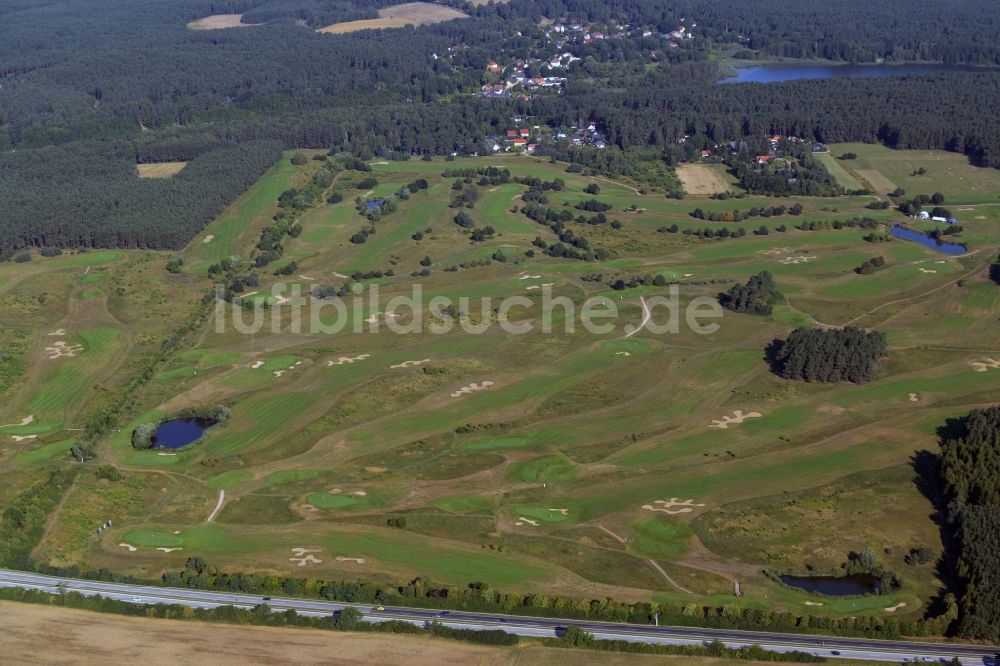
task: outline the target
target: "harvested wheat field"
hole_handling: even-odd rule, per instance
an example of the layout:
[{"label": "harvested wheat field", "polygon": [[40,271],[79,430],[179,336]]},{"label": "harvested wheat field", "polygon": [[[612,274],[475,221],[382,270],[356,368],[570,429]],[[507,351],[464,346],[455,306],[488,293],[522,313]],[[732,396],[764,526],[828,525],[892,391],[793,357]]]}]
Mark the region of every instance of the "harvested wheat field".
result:
[{"label": "harvested wheat field", "polygon": [[158,163],[136,164],[138,175],[141,178],[160,179],[173,177],[182,171],[186,166],[188,162],[164,162]]},{"label": "harvested wheat field", "polygon": [[677,166],[677,174],[683,184],[685,192],[694,195],[719,193],[731,190],[733,186],[727,181],[723,165],[692,164]]},{"label": "harvested wheat field", "polygon": [[219,14],[217,15],[211,15],[188,23],[187,27],[192,30],[209,30],[239,27],[250,27],[257,24],[241,23],[242,14]]},{"label": "harvested wheat field", "polygon": [[469,17],[465,13],[449,7],[423,2],[415,2],[391,6],[379,10],[379,18],[353,21],[332,24],[316,31],[326,33],[341,34],[369,29],[399,28],[409,24],[416,25],[422,25]]},{"label": "harvested wheat field", "polygon": [[[436,665],[513,664],[527,666],[546,664],[571,655],[573,662],[583,665],[612,664],[697,663],[706,666],[721,666],[735,662],[711,658],[701,659],[592,653],[531,645],[514,648],[488,648],[439,639],[387,634],[344,633],[305,629],[237,626],[207,623],[130,617],[40,605],[0,602],[0,631],[4,635],[3,648],[7,663],[32,664],[106,664],[121,660],[152,666],[158,664],[197,663],[205,666],[238,662],[248,665],[295,664],[299,666],[314,664],[358,664],[399,663]],[[54,627],[58,627],[60,641],[50,640]],[[756,662],[740,661],[751,666]]]}]

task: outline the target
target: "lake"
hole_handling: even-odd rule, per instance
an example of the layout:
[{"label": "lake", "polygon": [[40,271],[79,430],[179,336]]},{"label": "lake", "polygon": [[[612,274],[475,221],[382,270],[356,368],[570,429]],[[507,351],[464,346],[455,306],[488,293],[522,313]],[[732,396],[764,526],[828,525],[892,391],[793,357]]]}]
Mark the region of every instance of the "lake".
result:
[{"label": "lake", "polygon": [[214,420],[195,418],[181,418],[163,422],[157,429],[153,438],[153,448],[160,449],[177,449],[182,448],[198,440],[208,428],[215,424]]},{"label": "lake", "polygon": [[847,576],[836,577],[832,576],[804,576],[784,575],[780,576],[780,581],[789,586],[806,591],[831,596],[854,596],[875,593],[879,587],[879,579],[869,574],[855,574]]},{"label": "lake", "polygon": [[1000,71],[996,68],[986,68],[963,65],[931,64],[902,64],[894,65],[880,64],[806,65],[793,65],[769,65],[742,67],[736,68],[736,76],[720,80],[721,83],[771,83],[805,79],[822,79],[852,77],[870,77],[875,78],[897,76],[913,76],[942,73],[965,72],[993,72]]},{"label": "lake", "polygon": [[963,254],[968,251],[966,247],[956,244],[940,242],[926,234],[897,225],[893,225],[891,232],[894,237],[916,242],[937,252],[954,255]]}]

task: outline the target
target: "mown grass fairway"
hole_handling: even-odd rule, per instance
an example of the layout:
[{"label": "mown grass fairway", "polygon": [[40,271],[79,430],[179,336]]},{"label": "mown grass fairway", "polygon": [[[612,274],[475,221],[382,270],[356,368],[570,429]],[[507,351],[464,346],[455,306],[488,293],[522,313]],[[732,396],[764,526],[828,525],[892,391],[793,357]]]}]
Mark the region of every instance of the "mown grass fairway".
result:
[{"label": "mown grass fairway", "polygon": [[[901,601],[901,617],[918,616],[939,586],[932,570],[902,563],[911,547],[941,548],[930,505],[914,485],[910,461],[917,451],[936,448],[935,426],[1000,394],[999,291],[984,272],[1000,243],[1000,171],[980,171],[951,154],[907,153],[854,144],[831,147],[831,157],[853,150],[859,159],[832,162],[833,175],[849,188],[871,171],[914,194],[941,191],[961,219],[970,253],[952,257],[906,241],[865,242],[869,229],[834,227],[832,222],[867,215],[889,226],[899,215],[866,209],[871,196],[716,199],[697,193],[678,200],[564,170],[566,165],[522,157],[372,163],[380,197],[422,177],[429,182],[373,224],[355,210],[357,171],[337,174],[344,201],[318,205],[301,215],[302,234],[283,238],[285,258],[258,272],[259,284],[244,291],[244,300],[266,303],[264,328],[250,336],[212,318],[169,356],[135,395],[118,428],[97,442],[98,459],[87,464],[34,554],[40,559],[142,575],[180,569],[189,556],[200,555],[222,570],[253,569],[305,576],[415,578],[459,586],[475,581],[523,592],[746,605],[841,615],[879,613]],[[1,339],[24,363],[3,365],[0,415],[0,482],[19,487],[55,466],[75,464],[66,453],[88,417],[131,376],[133,362],[163,345],[209,289],[208,266],[234,254],[249,258],[284,189],[300,186],[319,168],[316,159],[297,167],[287,155],[178,254],[110,250],[0,265],[0,322],[12,331]],[[565,180],[565,188],[547,191],[548,205],[577,213],[587,185],[599,184],[608,224],[566,223],[610,257],[601,263],[548,257],[531,243],[556,236],[518,211],[524,184],[477,184],[479,201],[465,213],[494,236],[475,243],[453,220],[454,177],[442,177],[445,168],[508,167],[513,176]],[[773,375],[764,361],[765,345],[796,327],[847,324],[886,331],[891,351],[874,382],[858,386],[788,382]],[[680,305],[717,294],[763,270],[771,271],[782,296],[771,317],[726,312],[713,333],[631,331],[644,320],[643,300],[677,289]],[[829,601],[817,612],[812,596],[775,586],[761,568],[832,568],[868,545],[905,582],[902,592],[884,597]],[[221,402],[232,416],[183,451],[135,451],[129,437],[136,426]],[[589,296],[604,296],[618,309],[609,334],[560,329],[567,313],[557,308],[551,333],[541,327],[545,293],[578,309]],[[432,296],[459,299],[468,324],[486,324],[484,333],[432,332],[427,303]],[[690,217],[695,207],[712,212],[802,203],[803,214],[714,223]],[[328,300],[305,303],[298,331],[287,299],[294,286],[347,290],[343,314]],[[526,335],[508,333],[495,324],[502,298],[522,297],[509,319],[532,326]],[[744,237],[702,240],[682,230],[745,228]],[[876,255],[887,260],[880,272],[860,276],[854,268]],[[380,271],[361,282],[364,299],[353,301],[354,271]],[[415,309],[400,300],[419,283],[425,301]],[[179,275],[163,270],[175,255],[185,259]],[[393,333],[420,316],[419,334]],[[115,466],[123,477],[111,482],[96,470]],[[115,526],[98,537],[93,525],[111,517]],[[287,258],[298,262],[292,274],[274,275]],[[311,320],[341,329],[327,333],[309,330]],[[369,226],[376,230],[361,244],[350,239]],[[827,230],[800,230],[810,222],[830,222]],[[931,173],[923,179],[907,174],[921,164]],[[221,490],[227,501],[209,523]],[[315,556],[300,565],[296,548]],[[745,595],[732,597],[734,578]]]}]

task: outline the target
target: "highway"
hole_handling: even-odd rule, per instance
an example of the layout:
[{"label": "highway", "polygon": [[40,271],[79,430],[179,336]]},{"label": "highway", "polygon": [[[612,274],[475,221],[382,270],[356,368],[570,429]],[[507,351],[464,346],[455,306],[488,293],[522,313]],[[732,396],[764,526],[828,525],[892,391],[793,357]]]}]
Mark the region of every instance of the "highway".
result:
[{"label": "highway", "polygon": [[148,604],[162,603],[207,608],[229,605],[249,609],[265,602],[275,612],[291,609],[302,615],[325,616],[349,606],[357,607],[368,621],[400,620],[420,624],[435,620],[451,627],[482,630],[499,629],[522,636],[551,637],[570,624],[583,628],[599,639],[615,639],[658,644],[698,645],[718,639],[732,648],[757,644],[766,649],[781,652],[798,650],[830,658],[859,659],[888,662],[949,662],[956,656],[967,666],[991,664],[1000,653],[1000,648],[949,643],[923,643],[776,633],[556,619],[496,614],[393,607],[379,611],[369,604],[358,604],[280,597],[265,598],[257,595],[100,582],[50,576],[0,569],[0,587],[17,587],[59,594],[69,592]]}]

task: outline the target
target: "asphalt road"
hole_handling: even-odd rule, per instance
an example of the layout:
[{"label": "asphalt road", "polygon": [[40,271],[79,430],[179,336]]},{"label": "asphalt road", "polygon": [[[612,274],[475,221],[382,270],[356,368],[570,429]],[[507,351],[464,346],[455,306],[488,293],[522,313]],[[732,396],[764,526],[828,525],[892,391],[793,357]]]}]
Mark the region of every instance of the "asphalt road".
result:
[{"label": "asphalt road", "polygon": [[205,608],[229,605],[250,609],[264,602],[275,611],[293,609],[302,615],[320,616],[329,615],[348,606],[359,607],[367,621],[401,620],[419,624],[434,620],[450,626],[472,629],[498,629],[524,636],[547,637],[557,635],[562,627],[572,624],[593,633],[598,639],[615,639],[658,644],[693,645],[719,640],[733,648],[757,644],[772,651],[786,652],[798,650],[830,658],[861,659],[890,662],[949,662],[955,656],[968,666],[990,664],[1000,653],[1000,648],[948,643],[922,643],[760,632],[567,620],[495,614],[392,607],[377,612],[371,605],[276,597],[265,600],[262,596],[221,592],[111,583],[57,577],[0,569],[0,587],[18,587],[56,593],[75,592],[139,603],[163,603]]}]

